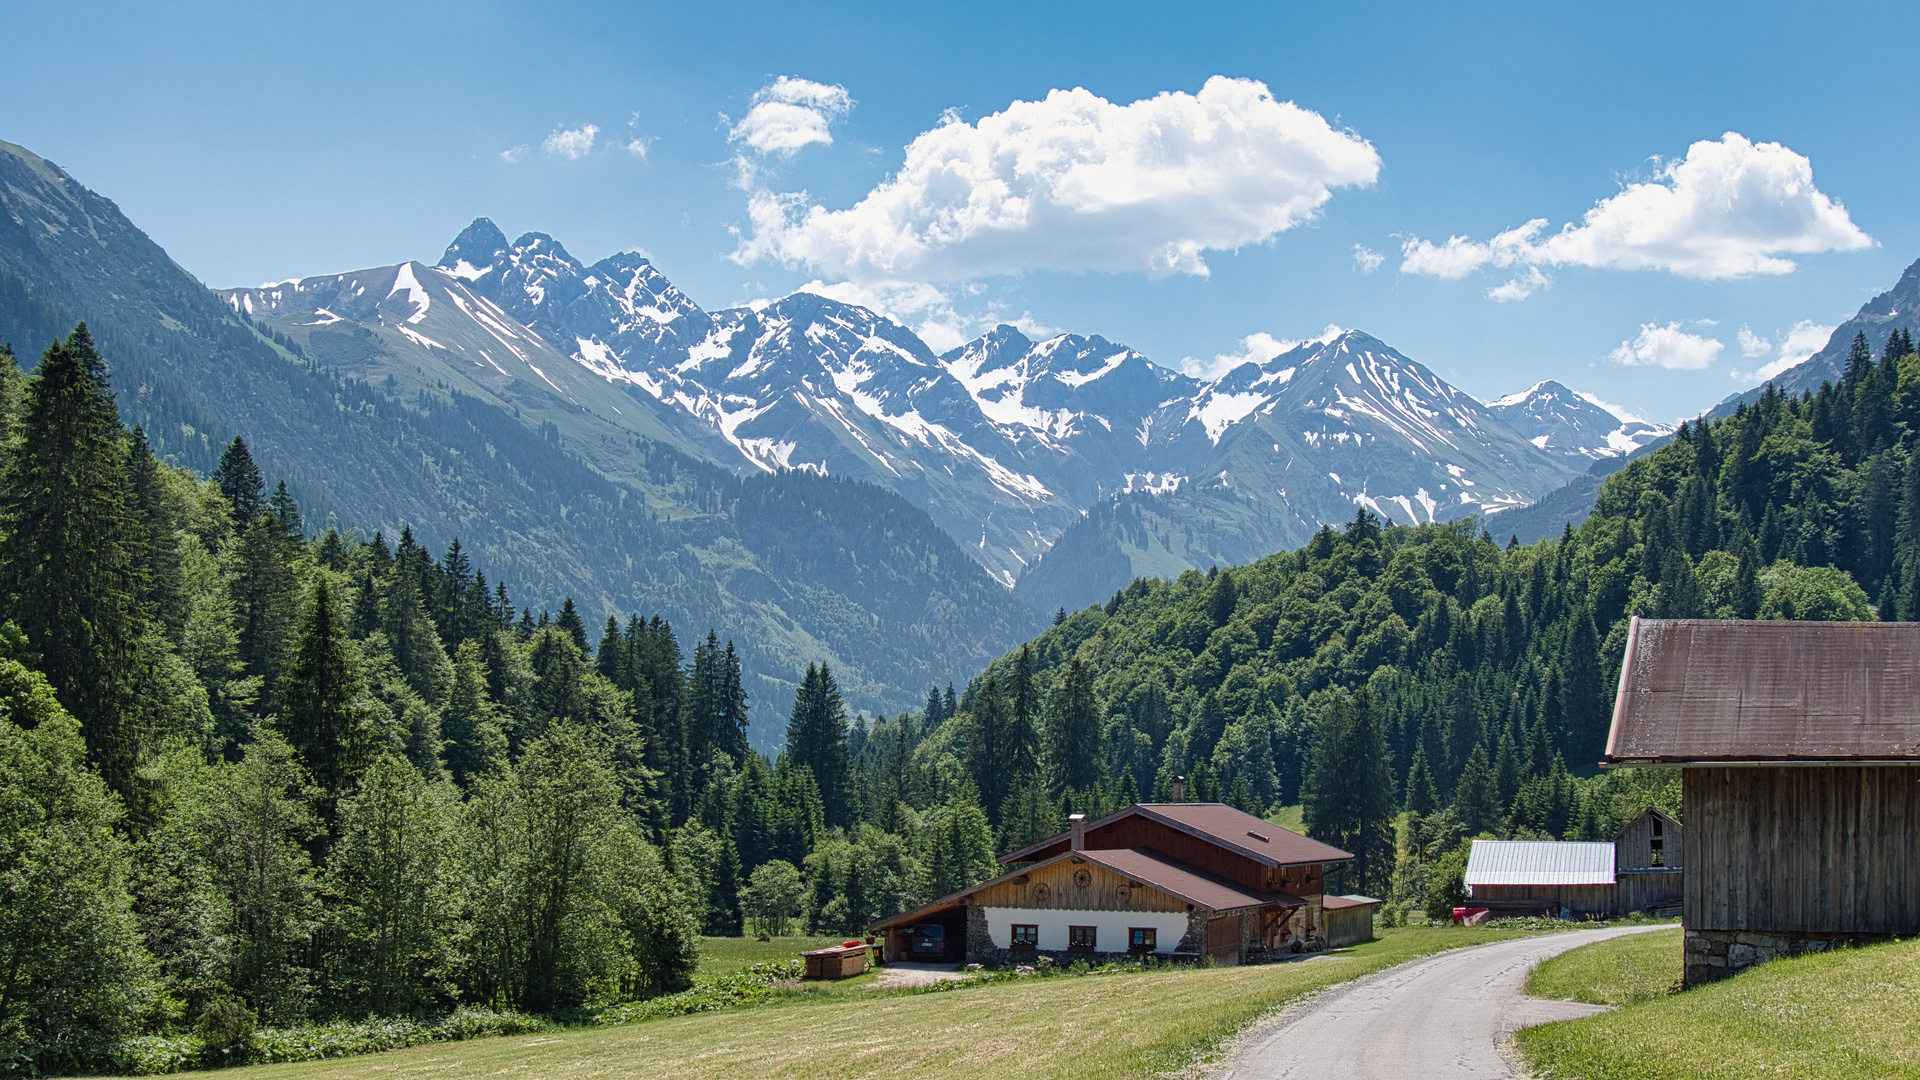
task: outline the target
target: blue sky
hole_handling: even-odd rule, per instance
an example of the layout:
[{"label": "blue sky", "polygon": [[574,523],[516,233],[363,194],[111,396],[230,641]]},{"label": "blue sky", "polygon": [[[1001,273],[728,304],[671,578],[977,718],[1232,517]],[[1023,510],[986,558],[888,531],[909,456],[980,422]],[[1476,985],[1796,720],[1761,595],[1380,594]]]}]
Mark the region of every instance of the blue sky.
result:
[{"label": "blue sky", "polygon": [[[1707,409],[1816,327],[1837,324],[1920,255],[1920,216],[1912,211],[1917,106],[1906,59],[1920,22],[1912,5],[1476,5],[790,4],[30,4],[5,0],[14,67],[0,101],[0,136],[49,157],[110,198],[206,283],[224,287],[436,257],[470,218],[490,216],[509,234],[548,232],[584,261],[638,248],[704,306],[719,307],[814,286],[878,300],[937,340],[1005,320],[1122,340],[1164,364],[1200,368],[1335,324],[1367,330],[1484,399],[1551,377],[1659,420]],[[965,222],[1008,179],[1031,212]],[[1135,191],[1126,163],[1158,154],[1157,191]],[[1008,163],[1038,155],[1056,167],[1044,183]]]}]

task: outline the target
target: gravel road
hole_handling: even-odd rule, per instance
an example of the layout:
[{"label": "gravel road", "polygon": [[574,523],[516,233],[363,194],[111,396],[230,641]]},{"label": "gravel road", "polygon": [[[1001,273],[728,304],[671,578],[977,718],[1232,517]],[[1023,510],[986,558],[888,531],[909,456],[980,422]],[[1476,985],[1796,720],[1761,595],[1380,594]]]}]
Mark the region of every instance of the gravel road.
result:
[{"label": "gravel road", "polygon": [[1451,951],[1407,963],[1331,990],[1242,1035],[1218,1075],[1219,1080],[1279,1080],[1285,1078],[1331,1080],[1504,1080],[1515,1075],[1498,1048],[1508,1034],[1523,1027],[1605,1011],[1600,1006],[1524,998],[1519,992],[1530,970],[1545,959],[1581,945],[1658,927],[1622,927],[1517,939]]}]

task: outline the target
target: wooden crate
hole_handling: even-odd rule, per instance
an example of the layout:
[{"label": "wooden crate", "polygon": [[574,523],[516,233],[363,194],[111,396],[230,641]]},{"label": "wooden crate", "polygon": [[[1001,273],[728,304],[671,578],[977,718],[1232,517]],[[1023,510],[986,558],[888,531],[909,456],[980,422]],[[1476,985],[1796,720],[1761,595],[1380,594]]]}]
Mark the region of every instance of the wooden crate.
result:
[{"label": "wooden crate", "polygon": [[867,971],[871,946],[859,943],[849,944],[801,953],[805,966],[804,979],[838,979],[860,975]]}]

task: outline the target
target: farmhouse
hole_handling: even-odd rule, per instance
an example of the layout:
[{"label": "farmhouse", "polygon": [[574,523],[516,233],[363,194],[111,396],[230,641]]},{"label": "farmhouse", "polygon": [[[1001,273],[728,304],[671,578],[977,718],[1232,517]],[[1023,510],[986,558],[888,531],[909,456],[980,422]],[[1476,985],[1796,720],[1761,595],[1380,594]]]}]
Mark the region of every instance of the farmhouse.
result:
[{"label": "farmhouse", "polygon": [[1605,765],[1681,768],[1688,865],[1685,877],[1685,981],[1690,984],[1717,979],[1772,957],[1920,933],[1920,637],[1920,624],[1635,620],[1630,627]]},{"label": "farmhouse", "polygon": [[1496,915],[1546,915],[1608,917],[1638,911],[1680,907],[1683,897],[1683,828],[1672,818],[1651,807],[1624,828],[1613,842],[1473,841],[1464,881],[1471,906],[1488,908]]},{"label": "farmhouse", "polygon": [[1069,832],[1004,855],[1000,862],[1027,866],[874,925],[869,931],[885,935],[887,958],[1007,964],[1029,962],[1037,956],[1206,955],[1224,966],[1254,961],[1327,942],[1322,864],[1352,859],[1351,854],[1299,835],[1224,804],[1177,802],[1133,805],[1089,823],[1076,817]]}]

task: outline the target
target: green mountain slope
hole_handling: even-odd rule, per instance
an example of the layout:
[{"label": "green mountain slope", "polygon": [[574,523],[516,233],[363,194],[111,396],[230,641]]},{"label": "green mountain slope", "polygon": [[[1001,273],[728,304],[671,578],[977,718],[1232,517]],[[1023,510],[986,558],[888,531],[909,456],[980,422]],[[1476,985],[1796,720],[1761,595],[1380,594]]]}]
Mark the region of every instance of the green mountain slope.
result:
[{"label": "green mountain slope", "polygon": [[[918,510],[879,489],[789,474],[740,480],[675,448],[673,431],[651,427],[625,396],[605,402],[635,416],[630,428],[566,411],[566,395],[522,398],[509,386],[391,358],[379,341],[356,337],[311,348],[259,325],[206,289],[103,198],[29,151],[0,142],[0,330],[26,358],[85,319],[111,364],[122,411],[147,431],[157,454],[205,471],[234,433],[244,434],[269,477],[284,478],[315,524],[394,530],[405,524],[436,550],[455,537],[525,604],[554,607],[569,594],[592,620],[617,612],[659,612],[692,634],[713,626],[740,646],[761,742],[772,741],[801,669],[810,661],[829,661],[854,706],[894,711],[918,702],[926,687],[975,667],[1032,628],[1034,616],[994,583]],[[576,396],[608,391],[568,364],[546,372]],[[407,327],[413,302],[405,289],[377,298]],[[808,513],[768,522],[765,509],[791,503]]]}]

